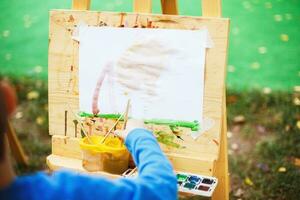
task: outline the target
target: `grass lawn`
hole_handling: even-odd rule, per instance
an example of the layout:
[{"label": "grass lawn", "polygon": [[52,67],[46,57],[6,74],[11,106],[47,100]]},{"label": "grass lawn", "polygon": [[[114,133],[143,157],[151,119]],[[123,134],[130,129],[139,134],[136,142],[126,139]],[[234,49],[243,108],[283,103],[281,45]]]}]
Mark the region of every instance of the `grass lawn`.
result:
[{"label": "grass lawn", "polygon": [[[230,26],[227,84],[228,88],[242,91],[251,88],[262,88],[266,87],[276,90],[285,90],[292,91],[293,86],[300,84],[300,69],[299,65],[300,45],[300,0],[222,0],[222,10],[223,16],[231,19]],[[40,72],[38,76],[47,79],[47,69],[49,13],[50,9],[71,9],[71,0],[45,0],[41,1],[31,0],[22,1],[18,0],[1,0],[0,5],[0,47],[0,71],[15,77],[26,75],[32,75],[36,72]],[[132,0],[92,0],[91,10],[103,11],[132,12]],[[179,12],[180,15],[196,16],[201,16],[201,0],[178,0]],[[161,13],[160,4],[160,0],[153,0],[153,13]]]},{"label": "grass lawn", "polygon": [[[231,190],[231,199],[284,199],[295,200],[300,198],[300,119],[300,91],[296,87],[294,92],[272,92],[268,90],[246,92],[242,93],[229,90],[227,94],[228,122],[228,135],[229,143],[228,150],[230,162]],[[20,101],[19,106],[13,121],[19,136],[27,152],[30,156],[30,167],[24,168],[20,166],[16,166],[18,173],[22,174],[33,171],[46,169],[45,158],[50,152],[50,137],[48,136],[47,105],[47,86],[45,81],[18,78],[18,80],[11,80],[16,86]]]}]

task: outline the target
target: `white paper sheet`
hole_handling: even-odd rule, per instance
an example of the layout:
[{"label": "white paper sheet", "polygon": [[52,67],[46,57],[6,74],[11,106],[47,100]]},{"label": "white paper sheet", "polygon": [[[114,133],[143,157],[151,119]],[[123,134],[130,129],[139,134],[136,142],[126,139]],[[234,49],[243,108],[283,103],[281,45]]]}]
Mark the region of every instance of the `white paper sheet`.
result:
[{"label": "white paper sheet", "polygon": [[[79,81],[80,103],[80,111],[92,112],[92,103],[93,95],[97,80],[104,67],[109,63],[111,64],[109,75],[106,76],[100,91],[99,102],[100,113],[123,113],[128,99],[130,97],[132,106],[130,114],[131,117],[141,119],[167,119],[193,121],[195,120],[202,121],[203,109],[204,72],[205,56],[205,50],[213,45],[206,30],[184,30],[125,28],[93,27],[83,27],[79,29],[79,38],[80,43],[79,52]],[[146,74],[139,75],[136,70],[142,69],[139,67],[133,67],[133,69],[123,70],[122,74],[128,76],[131,82],[136,83],[137,90],[127,90],[118,80],[120,65],[120,60],[124,59],[124,55],[128,57],[127,63],[133,61],[133,65],[158,65],[163,67],[158,76],[152,76],[154,81],[144,81],[140,79]],[[138,43],[142,45],[150,47],[139,52],[136,48],[134,53],[129,54],[127,50]],[[150,94],[145,92],[148,87]],[[155,86],[155,90],[150,89],[152,87]]]}]

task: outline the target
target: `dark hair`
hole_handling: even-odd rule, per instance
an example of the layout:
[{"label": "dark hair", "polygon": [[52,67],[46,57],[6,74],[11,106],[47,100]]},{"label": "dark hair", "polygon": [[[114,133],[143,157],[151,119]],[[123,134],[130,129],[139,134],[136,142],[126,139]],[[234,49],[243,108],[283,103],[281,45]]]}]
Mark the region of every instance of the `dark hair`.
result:
[{"label": "dark hair", "polygon": [[2,161],[4,157],[4,153],[5,149],[4,145],[5,133],[7,130],[7,120],[8,116],[6,106],[5,97],[3,92],[0,87],[0,161]]}]

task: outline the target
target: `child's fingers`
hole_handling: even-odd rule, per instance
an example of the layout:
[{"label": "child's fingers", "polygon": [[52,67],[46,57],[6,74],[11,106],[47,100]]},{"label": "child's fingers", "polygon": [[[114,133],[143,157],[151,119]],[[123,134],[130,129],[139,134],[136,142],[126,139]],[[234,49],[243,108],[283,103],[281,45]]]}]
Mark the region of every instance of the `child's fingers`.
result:
[{"label": "child's fingers", "polygon": [[126,126],[127,131],[129,129],[140,128],[144,128],[145,126],[143,121],[142,120],[130,119],[129,119]]},{"label": "child's fingers", "polygon": [[119,137],[125,140],[127,133],[126,135],[126,131],[122,130],[115,130],[114,133]]},{"label": "child's fingers", "polygon": [[141,120],[130,119],[127,121],[126,128],[125,130],[117,130],[114,132],[116,135],[124,140],[125,140],[129,133],[133,130],[137,128],[144,128],[144,122]]}]

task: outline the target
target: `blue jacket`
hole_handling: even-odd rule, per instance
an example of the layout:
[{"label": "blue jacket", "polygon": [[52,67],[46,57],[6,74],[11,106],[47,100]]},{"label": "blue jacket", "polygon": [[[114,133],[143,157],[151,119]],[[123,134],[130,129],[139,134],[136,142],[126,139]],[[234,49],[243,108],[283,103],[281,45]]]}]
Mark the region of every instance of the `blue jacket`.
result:
[{"label": "blue jacket", "polygon": [[99,177],[84,175],[80,175],[70,172],[58,172],[54,173],[50,176],[42,172],[37,173],[33,175],[20,177],[16,178],[14,182],[8,187],[0,190],[0,200],[60,200],[103,200],[108,199],[112,200],[131,199],[140,199],[147,200],[164,199],[168,200],[177,199],[177,182],[172,167],[167,159],[163,154],[156,140],[150,131],[142,129],[134,129],[128,136],[125,143],[131,153],[138,168],[139,177],[133,178],[122,178],[115,180],[110,180],[103,177]]}]

